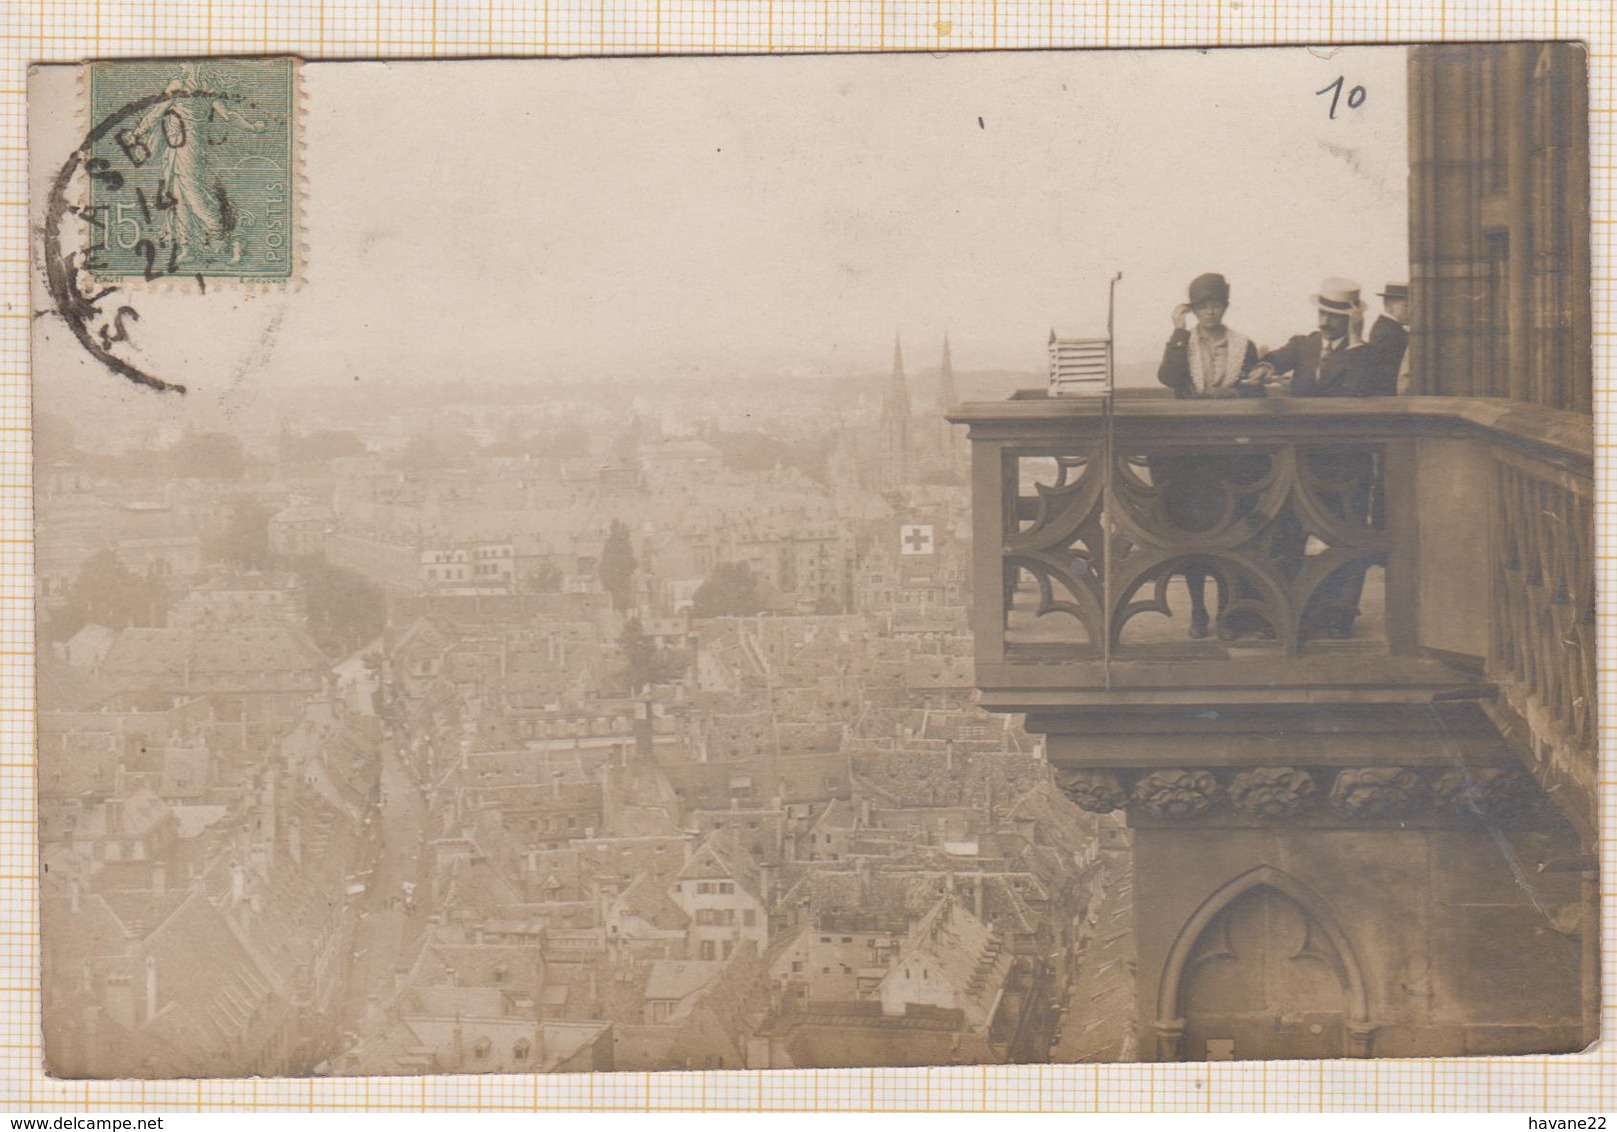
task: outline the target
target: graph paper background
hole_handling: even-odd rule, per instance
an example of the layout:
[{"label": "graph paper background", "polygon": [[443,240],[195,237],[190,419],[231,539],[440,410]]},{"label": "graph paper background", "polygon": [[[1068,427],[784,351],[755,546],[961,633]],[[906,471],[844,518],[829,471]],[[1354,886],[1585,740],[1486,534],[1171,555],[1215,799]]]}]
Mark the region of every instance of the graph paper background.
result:
[{"label": "graph paper background", "polygon": [[[1617,709],[1611,693],[1617,647],[1611,461],[1613,180],[1617,25],[1611,0],[1544,0],[1536,7],[1495,0],[1416,4],[1397,0],[1312,0],[1173,3],[1162,0],[555,0],[411,3],[218,0],[200,3],[2,0],[0,9],[0,580],[0,1109],[11,1111],[454,1109],[1107,1110],[1351,1109],[1601,1111],[1617,1100],[1617,1048],[1571,1057],[1301,1063],[962,1067],[924,1069],[177,1082],[54,1082],[40,1068],[35,826],[28,261],[24,86],[29,63],[127,55],[287,53],[313,58],[839,50],[1387,42],[1574,37],[1590,43],[1597,404],[1600,468],[1603,829],[1617,828],[1617,790],[1609,750]],[[1617,1034],[1617,910],[1605,885],[1603,1033]],[[1617,877],[1617,850],[1608,836],[1602,853],[1603,877]]]}]

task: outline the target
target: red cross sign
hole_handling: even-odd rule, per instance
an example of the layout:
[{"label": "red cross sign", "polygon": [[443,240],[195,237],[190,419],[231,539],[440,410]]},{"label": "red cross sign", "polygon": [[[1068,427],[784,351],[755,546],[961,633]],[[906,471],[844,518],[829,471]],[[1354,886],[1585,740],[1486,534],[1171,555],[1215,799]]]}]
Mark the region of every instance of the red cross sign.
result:
[{"label": "red cross sign", "polygon": [[906,525],[901,528],[901,555],[928,555],[934,552],[933,525]]}]

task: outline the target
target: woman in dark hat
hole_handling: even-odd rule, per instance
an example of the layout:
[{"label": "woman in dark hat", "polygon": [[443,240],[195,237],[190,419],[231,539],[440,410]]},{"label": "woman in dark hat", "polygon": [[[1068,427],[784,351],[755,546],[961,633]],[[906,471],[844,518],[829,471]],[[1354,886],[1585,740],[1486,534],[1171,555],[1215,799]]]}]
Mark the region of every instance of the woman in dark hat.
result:
[{"label": "woman in dark hat", "polygon": [[[1216,399],[1266,396],[1265,386],[1247,380],[1258,360],[1257,348],[1246,336],[1223,324],[1230,298],[1230,286],[1221,274],[1208,273],[1197,276],[1188,287],[1188,301],[1175,307],[1172,316],[1174,331],[1166,346],[1158,377],[1180,399]],[[1168,518],[1185,533],[1197,533],[1217,521],[1224,508],[1226,459],[1214,456],[1158,456],[1148,462],[1153,482],[1161,490]],[[1210,620],[1205,591],[1210,569],[1193,562],[1182,567],[1191,602],[1190,637],[1200,639],[1209,636]],[[1195,329],[1187,328],[1187,315],[1195,314]]]},{"label": "woman in dark hat", "polygon": [[[1172,316],[1175,329],[1167,344],[1158,375],[1161,382],[1173,389],[1179,398],[1265,397],[1264,385],[1246,381],[1259,358],[1255,345],[1245,336],[1223,324],[1231,291],[1223,275],[1209,273],[1200,275],[1189,284],[1188,301],[1175,307]],[[1186,327],[1187,315],[1194,313],[1197,324],[1193,330]]]}]

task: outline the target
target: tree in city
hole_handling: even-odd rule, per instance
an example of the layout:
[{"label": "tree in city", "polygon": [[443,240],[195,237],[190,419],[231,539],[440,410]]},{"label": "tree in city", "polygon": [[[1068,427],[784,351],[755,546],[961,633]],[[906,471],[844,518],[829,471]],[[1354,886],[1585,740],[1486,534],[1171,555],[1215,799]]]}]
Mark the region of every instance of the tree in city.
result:
[{"label": "tree in city", "polygon": [[690,658],[686,650],[663,648],[645,632],[639,618],[628,618],[618,641],[626,663],[621,676],[632,692],[652,684],[667,683],[680,679],[689,665]]},{"label": "tree in city", "polygon": [[104,550],[91,557],[81,567],[70,586],[64,607],[52,618],[49,635],[56,639],[67,639],[87,624],[94,623],[116,630],[134,626],[161,625],[168,598],[167,591],[160,579],[144,578],[126,568],[113,550]]},{"label": "tree in city", "polygon": [[602,585],[611,596],[616,610],[627,610],[633,605],[633,576],[637,564],[632,548],[629,527],[620,520],[613,519],[607,538],[602,550],[597,570]]},{"label": "tree in city", "polygon": [[381,589],[358,573],[315,558],[297,560],[293,567],[303,583],[309,633],[319,647],[330,656],[346,654],[380,636],[386,623],[386,601]]},{"label": "tree in city", "polygon": [[700,618],[731,616],[748,616],[761,612],[765,606],[757,578],[745,563],[721,563],[699,587],[693,597],[691,615]]},{"label": "tree in city", "polygon": [[563,571],[555,562],[544,561],[527,577],[527,589],[533,593],[558,593],[562,588],[565,578]]}]

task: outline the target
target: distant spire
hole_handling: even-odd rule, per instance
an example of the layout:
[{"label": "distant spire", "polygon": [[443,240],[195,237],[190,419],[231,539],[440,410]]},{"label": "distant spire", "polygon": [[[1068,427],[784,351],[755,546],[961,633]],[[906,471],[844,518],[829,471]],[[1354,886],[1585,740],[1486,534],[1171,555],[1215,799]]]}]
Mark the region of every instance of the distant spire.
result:
[{"label": "distant spire", "polygon": [[956,403],[958,397],[952,365],[949,337],[946,329],[944,337],[942,359],[937,393],[939,411],[946,411]]},{"label": "distant spire", "polygon": [[910,403],[906,377],[904,372],[900,337],[895,332],[894,365],[884,408],[885,412],[902,414],[907,418],[910,411]]},{"label": "distant spire", "polygon": [[912,477],[911,426],[911,407],[903,365],[900,337],[895,332],[894,364],[892,376],[882,404],[882,426],[884,445],[882,455],[882,485],[884,489],[892,489],[908,484]]}]

